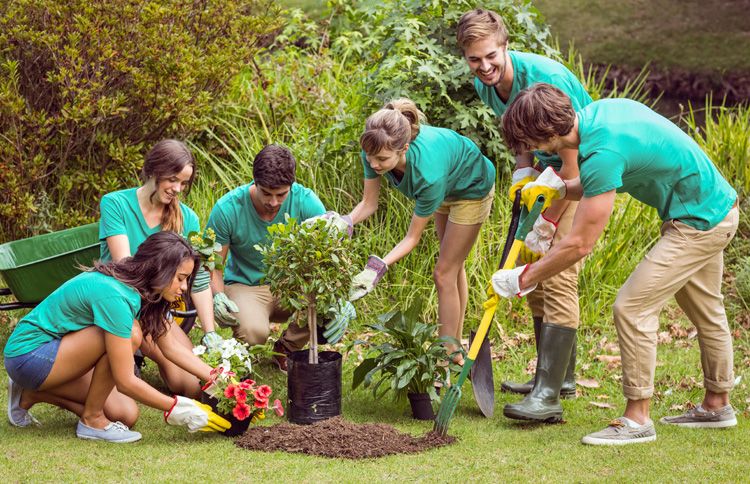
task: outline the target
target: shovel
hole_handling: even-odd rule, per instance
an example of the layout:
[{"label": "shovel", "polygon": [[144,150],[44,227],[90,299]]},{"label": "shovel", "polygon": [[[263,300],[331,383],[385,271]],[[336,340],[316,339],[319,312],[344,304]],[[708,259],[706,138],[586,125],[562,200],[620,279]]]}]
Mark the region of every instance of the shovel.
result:
[{"label": "shovel", "polygon": [[[478,355],[480,347],[486,336],[500,297],[491,290],[492,294],[484,304],[484,314],[477,330],[477,335],[469,350],[468,356],[465,360],[463,368],[455,384],[451,386],[446,395],[442,400],[435,422],[434,431],[441,435],[445,435],[462,395],[461,387],[467,378],[471,368]],[[506,257],[503,269],[511,269],[524,243],[526,236],[532,228],[534,223],[541,212],[544,204],[544,198],[541,194],[537,198],[531,211],[527,214],[525,207],[522,207],[520,225],[515,234],[514,240]]]},{"label": "shovel", "polygon": [[[475,361],[470,370],[470,377],[475,401],[484,416],[490,419],[494,414],[494,381],[491,354],[490,338],[485,338],[482,342]],[[513,204],[511,219],[507,234],[501,259],[498,269],[502,268],[508,256],[517,230],[521,211],[521,194],[520,190],[516,192]],[[476,331],[471,331],[470,347],[476,336]]]}]

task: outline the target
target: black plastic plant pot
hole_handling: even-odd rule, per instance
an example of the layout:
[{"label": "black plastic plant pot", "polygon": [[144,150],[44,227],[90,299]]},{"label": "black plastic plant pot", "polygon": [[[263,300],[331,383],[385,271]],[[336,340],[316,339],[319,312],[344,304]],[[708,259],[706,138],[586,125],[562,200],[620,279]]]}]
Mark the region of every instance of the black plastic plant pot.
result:
[{"label": "black plastic plant pot", "polygon": [[420,420],[434,420],[435,416],[432,405],[432,402],[428,393],[408,393],[407,395],[411,406],[413,418]]},{"label": "black plastic plant pot", "polygon": [[[251,422],[251,418],[247,418],[243,420],[238,420],[231,412],[227,415],[222,412],[217,411],[218,400],[210,396],[202,391],[200,399],[202,403],[210,405],[215,412],[227,420],[231,423],[231,427],[221,434],[227,437],[233,437],[243,435],[247,430]],[[248,378],[242,378],[243,381]]]},{"label": "black plastic plant pot", "polygon": [[289,421],[296,424],[310,424],[337,416],[341,414],[342,374],[342,356],[339,352],[325,351],[318,354],[319,364],[309,364],[309,350],[295,351],[288,358],[288,397],[287,416]]}]

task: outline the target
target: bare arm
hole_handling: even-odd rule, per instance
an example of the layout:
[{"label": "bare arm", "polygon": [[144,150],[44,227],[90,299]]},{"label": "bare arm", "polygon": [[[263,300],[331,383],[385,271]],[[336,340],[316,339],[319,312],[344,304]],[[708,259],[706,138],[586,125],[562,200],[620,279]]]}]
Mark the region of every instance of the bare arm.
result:
[{"label": "bare arm", "polygon": [[183,331],[175,323],[171,323],[168,330],[156,340],[156,343],[166,358],[181,368],[203,381],[208,381],[212,368],[197,357],[189,349],[178,342],[173,335],[173,331]]},{"label": "bare arm", "polygon": [[566,193],[565,200],[581,200],[583,197],[583,189],[582,185],[580,181],[580,176],[572,179],[564,179],[566,186]]},{"label": "bare arm", "polygon": [[421,236],[431,217],[421,217],[413,214],[409,228],[405,236],[383,259],[389,267],[394,264],[407,255],[419,243]]},{"label": "bare arm", "polygon": [[589,198],[583,198],[576,212],[571,232],[552,247],[549,253],[535,263],[530,265],[528,270],[523,275],[521,282],[522,289],[533,285],[563,271],[590,253],[605,227],[608,221],[613,209],[616,192],[614,190]]},{"label": "bare arm", "polygon": [[378,201],[380,189],[381,177],[370,179],[364,179],[364,184],[363,197],[362,199],[349,214],[354,225],[370,217],[378,209]]},{"label": "bare arm", "polygon": [[165,411],[169,410],[174,402],[173,398],[165,395],[153,388],[149,384],[135,376],[133,370],[134,365],[132,339],[124,338],[105,332],[105,341],[106,355],[109,360],[112,373],[118,391],[148,406]]},{"label": "bare arm", "polygon": [[199,293],[191,292],[191,298],[201,324],[202,330],[206,333],[215,331],[215,323],[214,318],[212,293],[209,287]]},{"label": "bare arm", "polygon": [[525,153],[519,154],[515,156],[516,165],[514,169],[524,168],[533,166],[533,159],[534,161],[533,155],[530,151]]},{"label": "bare arm", "polygon": [[[211,271],[211,275],[210,286],[214,295],[220,292],[224,292],[223,271],[221,270],[215,269]],[[227,245],[223,245],[220,251],[220,255],[223,261],[226,263],[229,246],[227,243]]]},{"label": "bare arm", "polygon": [[128,236],[124,234],[120,234],[118,235],[110,236],[105,239],[113,261],[118,261],[126,257],[131,256]]}]

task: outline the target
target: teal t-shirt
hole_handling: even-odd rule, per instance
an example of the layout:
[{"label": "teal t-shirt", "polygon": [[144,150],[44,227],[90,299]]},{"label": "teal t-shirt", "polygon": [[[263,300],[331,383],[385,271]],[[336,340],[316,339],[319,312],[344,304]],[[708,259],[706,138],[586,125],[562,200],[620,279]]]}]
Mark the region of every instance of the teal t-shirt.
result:
[{"label": "teal t-shirt", "polygon": [[292,184],[289,194],[282,204],[276,217],[271,221],[262,220],[255,209],[250,196],[252,182],[232,190],[217,201],[212,210],[207,225],[216,232],[216,241],[223,245],[229,245],[228,258],[224,272],[224,281],[229,284],[240,283],[252,286],[260,285],[265,269],[261,255],[253,246],[267,242],[268,237],[268,226],[278,223],[284,223],[286,214],[300,222],[309,218],[324,214],[326,210],[322,203],[313,191],[297,183]]},{"label": "teal t-shirt", "polygon": [[137,290],[109,276],[96,272],[84,272],[67,281],[18,322],[5,347],[4,354],[9,358],[25,354],[54,339],[60,339],[67,334],[95,325],[118,337],[130,338],[132,326],[141,308],[141,297]]},{"label": "teal t-shirt", "polygon": [[595,102],[578,112],[580,143],[580,176],[585,198],[613,190],[628,193],[636,199],[655,208],[663,221],[678,220],[700,230],[709,230],[724,219],[737,198],[737,194],[694,140],[673,123],[642,104],[628,99],[608,99]]},{"label": "teal t-shirt", "polygon": [[[99,227],[100,251],[101,260],[105,262],[111,260],[111,255],[106,242],[107,237],[118,235],[127,235],[130,248],[130,254],[134,255],[138,247],[151,235],[161,231],[161,224],[152,227],[148,227],[138,202],[136,188],[132,188],[105,194],[100,203],[100,211],[101,215]],[[199,218],[194,211],[184,204],[180,203],[183,219],[183,236],[187,237],[190,232],[200,230]]]},{"label": "teal t-shirt", "polygon": [[[495,169],[491,162],[484,156],[473,141],[449,129],[422,125],[416,139],[410,143],[406,155],[406,168],[403,178],[399,181],[390,171],[383,175],[394,187],[409,198],[416,200],[415,215],[422,217],[426,217],[434,213],[445,200],[472,200],[484,198],[491,190],[495,182]],[[361,155],[365,178],[372,179],[379,176],[370,166],[363,151]]]},{"label": "teal t-shirt", "polygon": [[[475,89],[483,102],[492,109],[498,117],[502,116],[521,90],[538,83],[545,83],[553,85],[569,96],[573,107],[576,112],[591,103],[592,99],[576,76],[562,64],[546,57],[535,54],[509,51],[514,73],[512,88],[507,103],[502,101],[494,87],[485,85],[476,77],[474,81]],[[552,154],[541,151],[534,151],[535,157],[545,166],[550,166],[559,171],[562,165],[562,161],[557,154]]]}]

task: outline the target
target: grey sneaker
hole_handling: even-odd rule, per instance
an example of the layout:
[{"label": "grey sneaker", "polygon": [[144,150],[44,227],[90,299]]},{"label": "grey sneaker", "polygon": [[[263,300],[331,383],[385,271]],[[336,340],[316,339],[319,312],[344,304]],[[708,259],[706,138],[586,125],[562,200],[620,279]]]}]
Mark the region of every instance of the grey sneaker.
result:
[{"label": "grey sneaker", "polygon": [[716,411],[706,411],[700,406],[690,409],[682,415],[674,416],[667,416],[660,419],[660,423],[692,428],[722,428],[736,426],[737,424],[735,413],[731,405],[728,405]]},{"label": "grey sneaker", "polygon": [[656,434],[653,422],[649,422],[643,425],[636,427],[631,427],[623,421],[625,417],[611,421],[608,427],[603,430],[584,436],[581,443],[591,445],[621,445],[650,442],[656,440]]},{"label": "grey sneaker", "polygon": [[76,434],[78,438],[90,440],[98,440],[116,443],[128,443],[140,440],[142,436],[139,432],[132,431],[125,425],[118,421],[109,423],[104,429],[97,429],[88,426],[79,421],[76,430]]},{"label": "grey sneaker", "polygon": [[8,400],[7,413],[9,421],[13,426],[20,427],[27,427],[32,425],[37,426],[41,426],[41,423],[26,410],[20,407],[20,400],[24,389],[18,385],[9,377],[8,380]]}]

